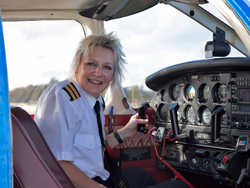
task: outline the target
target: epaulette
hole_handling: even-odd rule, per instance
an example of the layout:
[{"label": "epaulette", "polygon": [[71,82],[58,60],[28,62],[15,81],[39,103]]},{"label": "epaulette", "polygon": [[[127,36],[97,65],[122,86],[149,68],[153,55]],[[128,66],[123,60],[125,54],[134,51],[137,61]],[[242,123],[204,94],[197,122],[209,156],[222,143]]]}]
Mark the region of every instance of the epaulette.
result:
[{"label": "epaulette", "polygon": [[71,102],[72,101],[82,96],[80,94],[72,82],[70,84],[66,85],[63,89],[67,92],[70,97]]}]

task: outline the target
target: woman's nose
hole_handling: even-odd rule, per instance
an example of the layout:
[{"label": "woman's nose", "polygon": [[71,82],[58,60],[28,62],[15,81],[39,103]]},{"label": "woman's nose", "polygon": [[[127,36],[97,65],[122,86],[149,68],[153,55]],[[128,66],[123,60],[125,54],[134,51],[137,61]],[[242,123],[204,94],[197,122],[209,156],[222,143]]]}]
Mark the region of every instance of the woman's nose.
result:
[{"label": "woman's nose", "polygon": [[96,68],[94,74],[97,76],[102,76],[102,70],[100,66],[99,66],[97,67]]}]

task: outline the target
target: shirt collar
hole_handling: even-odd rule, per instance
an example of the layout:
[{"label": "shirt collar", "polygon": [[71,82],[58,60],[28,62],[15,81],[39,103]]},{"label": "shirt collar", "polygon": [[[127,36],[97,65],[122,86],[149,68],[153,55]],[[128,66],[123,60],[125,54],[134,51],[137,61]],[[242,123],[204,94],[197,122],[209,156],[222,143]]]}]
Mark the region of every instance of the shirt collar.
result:
[{"label": "shirt collar", "polygon": [[101,95],[99,95],[99,97],[97,99],[92,96],[88,94],[88,93],[83,90],[86,94],[86,97],[89,104],[92,109],[94,109],[94,107],[96,103],[97,100],[101,103],[99,104],[103,104],[103,101]]},{"label": "shirt collar", "polygon": [[97,100],[102,104],[103,107],[104,103],[104,102],[101,95],[99,95],[99,97],[97,99],[95,98],[91,95],[82,89],[80,85],[79,85],[77,81],[73,80],[71,80],[76,86],[79,92],[83,93],[89,104],[92,109],[93,109],[95,104]]}]

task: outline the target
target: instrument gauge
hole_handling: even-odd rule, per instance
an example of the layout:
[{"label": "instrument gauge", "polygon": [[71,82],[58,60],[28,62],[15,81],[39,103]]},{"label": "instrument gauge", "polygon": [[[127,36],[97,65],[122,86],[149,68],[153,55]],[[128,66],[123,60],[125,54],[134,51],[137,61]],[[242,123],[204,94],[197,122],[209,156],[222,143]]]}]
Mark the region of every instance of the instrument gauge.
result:
[{"label": "instrument gauge", "polygon": [[215,101],[220,102],[224,102],[226,101],[227,93],[227,86],[224,84],[216,84],[215,86],[214,93]]},{"label": "instrument gauge", "polygon": [[221,84],[218,89],[218,95],[220,100],[224,102],[226,100],[227,92],[227,88],[225,84]]},{"label": "instrument gauge", "polygon": [[195,90],[193,86],[194,85],[188,84],[185,88],[185,96],[188,101],[192,101],[194,99],[195,95]]},{"label": "instrument gauge", "polygon": [[188,122],[194,124],[195,123],[196,115],[194,108],[191,106],[187,106],[185,112],[185,116]]},{"label": "instrument gauge", "polygon": [[181,87],[179,85],[175,84],[173,84],[170,88],[170,93],[172,100],[177,101],[180,99],[181,91]]},{"label": "instrument gauge", "polygon": [[212,116],[210,110],[206,107],[205,107],[202,112],[202,120],[206,125],[210,125]]},{"label": "instrument gauge", "polygon": [[203,84],[199,87],[198,92],[198,98],[200,103],[205,103],[209,100],[210,96],[210,89],[208,85],[207,84]]},{"label": "instrument gauge", "polygon": [[210,89],[208,85],[205,85],[203,89],[203,96],[207,101],[210,97]]}]

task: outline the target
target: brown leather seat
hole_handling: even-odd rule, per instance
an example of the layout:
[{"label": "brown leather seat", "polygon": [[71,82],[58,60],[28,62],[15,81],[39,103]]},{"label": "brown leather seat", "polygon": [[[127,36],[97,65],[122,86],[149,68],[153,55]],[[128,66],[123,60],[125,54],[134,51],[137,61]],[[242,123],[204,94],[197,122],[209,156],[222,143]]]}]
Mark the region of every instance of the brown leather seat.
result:
[{"label": "brown leather seat", "polygon": [[15,188],[43,188],[47,187],[52,188],[74,188],[74,186],[55,158],[48,146],[36,124],[30,115],[26,111],[19,107],[11,107],[12,130],[13,138],[13,160],[14,178],[14,184]]}]

